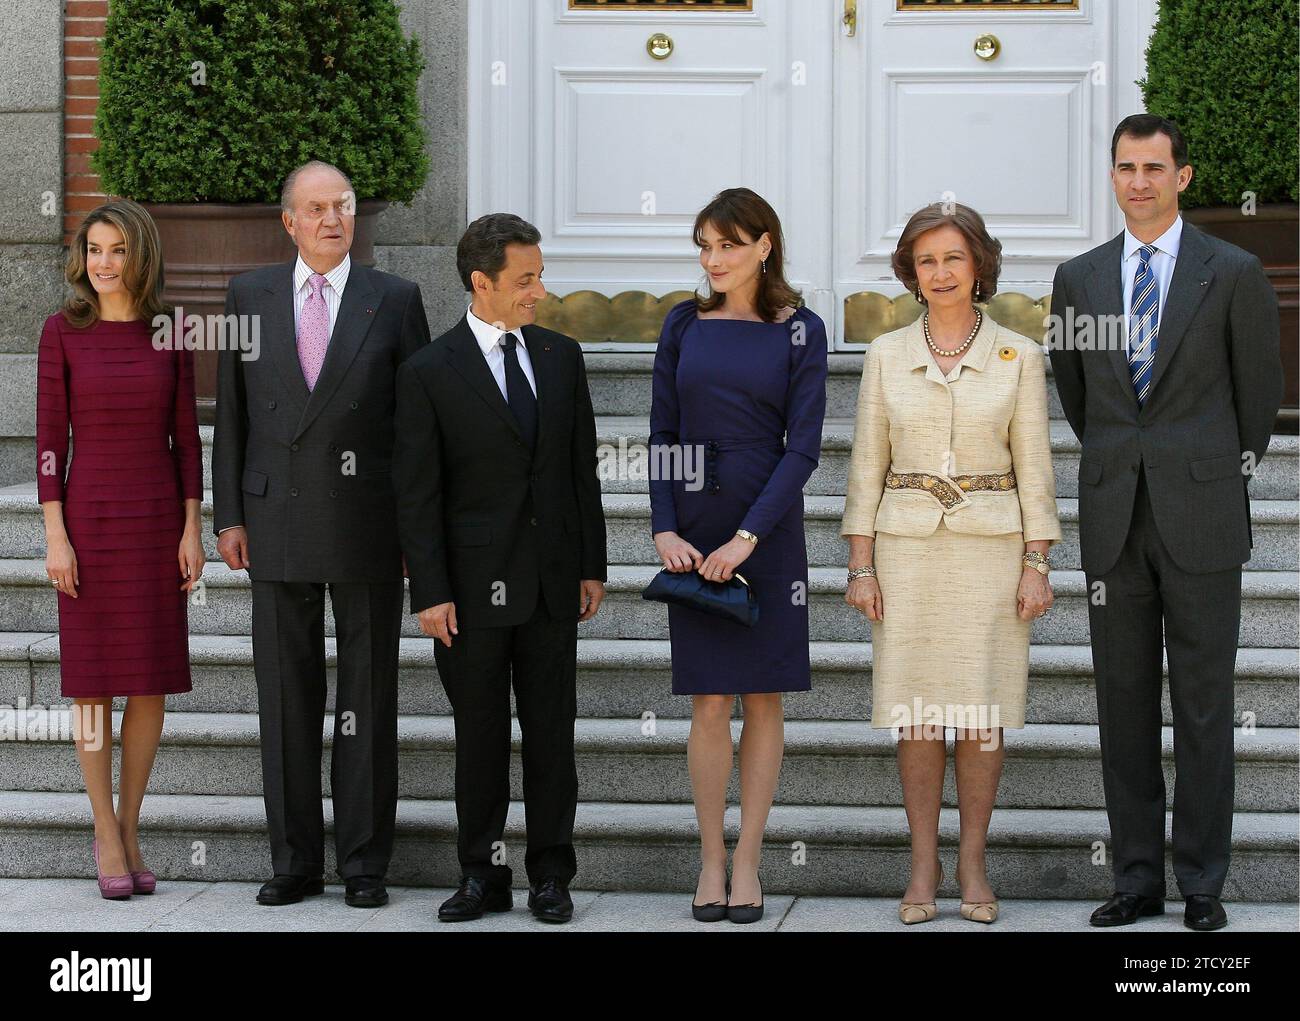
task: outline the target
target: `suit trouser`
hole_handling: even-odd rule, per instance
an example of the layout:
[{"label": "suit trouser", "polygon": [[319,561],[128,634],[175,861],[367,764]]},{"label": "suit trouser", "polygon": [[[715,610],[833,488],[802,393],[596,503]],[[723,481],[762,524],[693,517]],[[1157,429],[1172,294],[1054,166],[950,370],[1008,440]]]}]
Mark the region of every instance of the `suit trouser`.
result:
[{"label": "suit trouser", "polygon": [[1118,561],[1108,573],[1087,577],[1105,796],[1110,825],[1115,891],[1163,898],[1166,794],[1161,742],[1162,628],[1169,665],[1169,685],[1173,722],[1175,779],[1172,832],[1174,874],[1182,894],[1221,895],[1230,859],[1234,796],[1234,679],[1241,606],[1241,567],[1197,575],[1183,571],[1173,562],[1156,529],[1143,469],[1139,476],[1130,530]]},{"label": "suit trouser", "polygon": [[456,745],[456,797],[459,859],[463,875],[483,878],[494,884],[509,885],[513,878],[503,837],[510,799],[511,714],[510,697],[512,682],[522,738],[521,756],[526,826],[525,871],[531,883],[550,875],[569,883],[577,871],[573,837],[578,787],[574,750],[577,618],[552,619],[540,594],[532,617],[518,626],[460,630],[449,648],[434,640],[436,666],[453,710]]},{"label": "suit trouser", "polygon": [[[254,581],[252,640],[258,689],[264,795],[275,874],[321,875],[324,861],[324,831],[321,782],[323,727],[327,693],[324,630],[325,583]],[[337,635],[337,682],[331,780],[337,868],[340,876],[385,875],[392,852],[397,799],[397,672],[404,587],[401,576],[383,583],[328,582]]]}]

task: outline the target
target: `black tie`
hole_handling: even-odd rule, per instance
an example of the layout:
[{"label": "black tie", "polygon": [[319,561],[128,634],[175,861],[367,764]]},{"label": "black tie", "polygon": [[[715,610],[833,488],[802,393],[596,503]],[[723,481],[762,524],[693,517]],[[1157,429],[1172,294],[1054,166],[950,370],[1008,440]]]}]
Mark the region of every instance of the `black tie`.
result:
[{"label": "black tie", "polygon": [[536,398],[520,365],[516,348],[516,336],[512,333],[504,333],[501,338],[504,349],[507,402],[518,424],[524,441],[531,452],[535,448],[538,418]]}]

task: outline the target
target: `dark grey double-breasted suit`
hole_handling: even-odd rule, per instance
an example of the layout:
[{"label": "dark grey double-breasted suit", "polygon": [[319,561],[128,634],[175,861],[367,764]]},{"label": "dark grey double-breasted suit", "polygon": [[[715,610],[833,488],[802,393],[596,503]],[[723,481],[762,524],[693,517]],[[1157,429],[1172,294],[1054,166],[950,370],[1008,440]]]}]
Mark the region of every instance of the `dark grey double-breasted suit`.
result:
[{"label": "dark grey double-breasted suit", "polygon": [[240,525],[247,529],[253,598],[252,638],[259,697],[264,792],[275,874],[320,875],[324,859],[320,773],[326,682],[324,603],[327,585],[335,619],[338,652],[335,731],[331,775],[338,870],[343,877],[385,874],[391,853],[397,794],[397,667],[403,596],[403,571],[391,474],[397,366],[430,339],[419,288],[407,280],[352,262],[316,386],[309,392],[297,354],[292,262],[247,273],[231,280],[225,313],[261,316],[260,355],[247,361],[235,350],[220,353],[213,459],[214,530]]},{"label": "dark grey double-breasted suit", "polygon": [[1182,894],[1221,895],[1230,855],[1233,804],[1234,678],[1240,617],[1242,564],[1250,558],[1249,473],[1266,452],[1283,389],[1277,300],[1257,258],[1186,223],[1159,323],[1151,391],[1139,407],[1120,330],[1117,344],[1101,350],[1083,334],[1104,316],[1123,316],[1122,235],[1060,266],[1054,280],[1051,313],[1073,326],[1049,336],[1054,373],[1065,416],[1083,444],[1078,476],[1081,561],[1087,578],[1103,769],[1116,891],[1163,898],[1166,793],[1161,752],[1162,643],[1168,657],[1176,772],[1173,815],[1173,870]]}]

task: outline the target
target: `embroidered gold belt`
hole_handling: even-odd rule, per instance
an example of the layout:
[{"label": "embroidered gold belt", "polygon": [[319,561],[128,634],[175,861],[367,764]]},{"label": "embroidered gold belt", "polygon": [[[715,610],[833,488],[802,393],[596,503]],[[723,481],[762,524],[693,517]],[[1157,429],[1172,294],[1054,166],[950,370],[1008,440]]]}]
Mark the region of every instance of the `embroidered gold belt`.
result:
[{"label": "embroidered gold belt", "polygon": [[891,468],[886,471],[885,488],[894,490],[913,489],[929,493],[948,511],[969,502],[964,495],[969,492],[988,491],[1008,491],[1016,488],[1016,479],[1014,469],[1002,473],[947,476],[939,473],[915,472],[898,473]]}]

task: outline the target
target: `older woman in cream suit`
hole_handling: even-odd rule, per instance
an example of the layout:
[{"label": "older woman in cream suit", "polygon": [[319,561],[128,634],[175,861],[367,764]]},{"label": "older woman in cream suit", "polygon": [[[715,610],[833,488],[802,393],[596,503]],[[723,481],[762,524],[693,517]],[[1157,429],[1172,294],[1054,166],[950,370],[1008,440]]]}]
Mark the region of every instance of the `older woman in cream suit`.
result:
[{"label": "older woman in cream suit", "polygon": [[899,728],[899,768],[912,842],[911,880],[898,913],[905,924],[928,921],[937,914],[933,896],[943,877],[938,855],[938,825],[946,760],[944,727],[955,730],[955,764],[961,824],[957,871],[964,918],[990,924],[999,910],[985,872],[986,835],[1002,765],[1002,727],[1024,727],[1030,624],[1052,606],[1047,550],[1060,536],[1050,455],[1044,353],[1038,344],[993,322],[975,303],[993,296],[1000,267],[1000,243],[989,236],[980,215],[968,207],[934,204],[916,212],[903,231],[893,258],[894,272],[926,308],[922,318],[869,344],[861,383],[842,532],[850,542],[848,601],[873,621],[873,728]]}]

